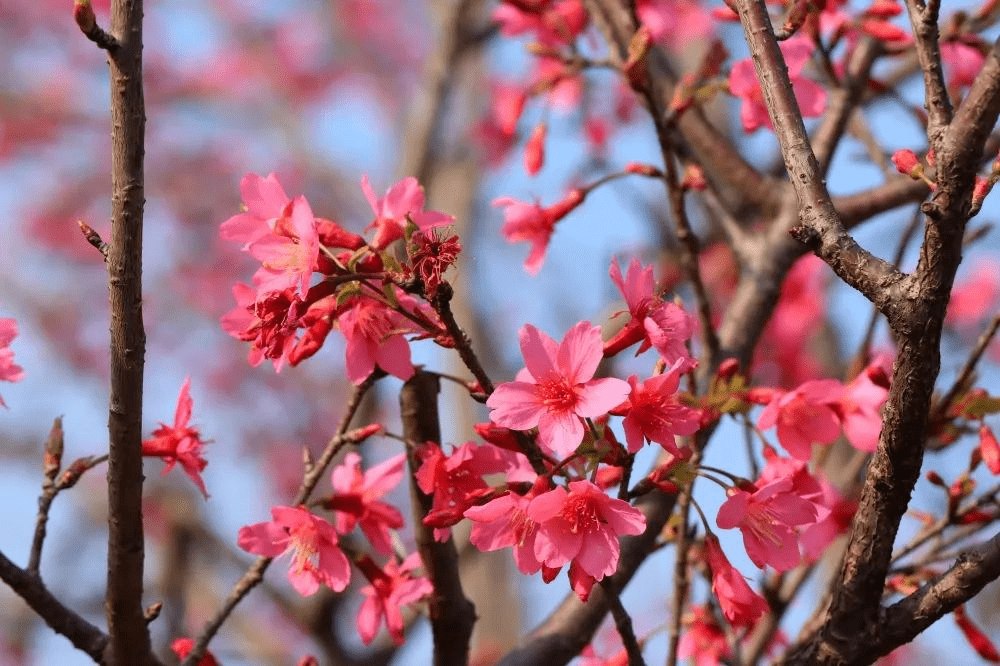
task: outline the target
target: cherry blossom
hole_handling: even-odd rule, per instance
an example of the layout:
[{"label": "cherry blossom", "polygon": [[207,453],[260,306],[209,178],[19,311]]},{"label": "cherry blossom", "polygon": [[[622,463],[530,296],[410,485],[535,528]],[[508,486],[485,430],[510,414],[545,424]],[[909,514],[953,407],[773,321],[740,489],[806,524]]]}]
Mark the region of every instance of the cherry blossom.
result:
[{"label": "cherry blossom", "polygon": [[531,242],[531,250],[524,264],[525,269],[532,275],[536,275],[542,266],[549,241],[557,223],[584,200],[583,190],[575,189],[570,191],[564,199],[547,208],[541,207],[538,203],[530,204],[507,197],[500,197],[492,201],[493,207],[504,206],[505,223],[501,231],[508,242]]},{"label": "cherry blossom", "polygon": [[246,243],[244,249],[248,248],[254,241],[266,235],[273,229],[275,220],[281,217],[290,200],[273,172],[263,178],[253,173],[247,173],[240,182],[241,195],[247,210],[231,217],[220,225],[220,235],[222,239]]},{"label": "cherry blossom", "polygon": [[537,523],[528,516],[527,509],[532,497],[508,493],[485,504],[468,508],[464,513],[465,517],[474,522],[470,535],[470,542],[480,550],[486,552],[498,550],[508,547],[513,547],[513,556],[517,567],[523,574],[536,574],[541,568],[542,564],[535,555],[535,539],[538,528]]},{"label": "cherry blossom", "polygon": [[547,134],[547,124],[541,123],[534,130],[525,147],[524,160],[525,171],[532,176],[536,175],[541,169],[544,163],[545,147],[545,142]]},{"label": "cherry blossom", "polygon": [[[17,382],[23,379],[25,375],[23,368],[14,362],[14,352],[8,347],[18,333],[17,321],[12,318],[0,318],[0,381]],[[0,406],[7,407],[2,398],[0,397]]]},{"label": "cherry blossom", "polygon": [[729,656],[731,652],[723,631],[710,611],[705,606],[696,606],[685,616],[684,621],[685,630],[678,644],[677,655],[679,659],[691,659],[696,666],[716,666],[724,662],[723,658]]},{"label": "cherry blossom", "polygon": [[[171,644],[170,648],[177,656],[179,660],[183,661],[194,648],[195,641],[187,637],[182,637],[174,640]],[[195,666],[219,666],[219,663],[211,652],[206,650],[203,656],[196,662]]]},{"label": "cherry blossom", "polygon": [[371,582],[370,586],[364,587],[360,591],[364,597],[357,618],[357,629],[364,644],[369,645],[374,639],[383,620],[390,635],[397,646],[404,643],[404,623],[401,608],[406,605],[416,602],[433,593],[433,585],[427,578],[414,576],[413,571],[423,565],[419,552],[413,552],[399,564],[393,558],[379,569],[368,557],[358,563],[359,568]]},{"label": "cherry blossom", "polygon": [[292,556],[288,577],[295,590],[305,597],[317,592],[321,583],[336,592],[344,591],[350,579],[350,564],[338,545],[337,534],[332,526],[303,507],[274,506],[271,510],[273,520],[242,527],[238,534],[238,544],[243,550],[270,558],[274,558],[290,552]]},{"label": "cherry blossom", "polygon": [[[817,117],[824,112],[826,101],[826,91],[822,86],[801,74],[802,70],[816,49],[809,38],[795,37],[779,43],[783,54],[796,98],[803,117]],[[749,134],[762,127],[773,128],[764,100],[763,93],[757,79],[751,59],[747,58],[734,64],[730,72],[729,87],[731,93],[742,99],[740,117],[745,132]]]},{"label": "cherry blossom", "polygon": [[797,533],[794,528],[815,523],[818,517],[812,502],[799,496],[794,492],[792,478],[785,477],[758,486],[753,492],[740,488],[730,488],[727,492],[729,497],[719,510],[716,522],[721,529],[740,528],[749,558],[761,569],[768,563],[779,572],[786,571],[798,565],[801,560]]},{"label": "cherry blossom", "polygon": [[241,284],[235,284],[232,290],[238,305],[221,318],[222,328],[233,337],[252,343],[248,358],[250,365],[256,367],[266,358],[271,360],[276,372],[280,372],[295,347],[295,339],[300,327],[300,319],[306,307],[292,288],[267,293],[259,298],[254,288]]},{"label": "cherry blossom", "polygon": [[982,41],[975,35],[969,35],[970,44],[960,40],[941,41],[940,48],[941,61],[947,76],[947,84],[949,88],[962,88],[970,86],[978,74],[982,71],[985,60],[984,51],[976,45],[976,41]]},{"label": "cherry blossom", "polygon": [[861,451],[872,452],[876,450],[882,425],[882,420],[880,410],[888,395],[890,366],[889,359],[881,355],[844,388],[839,400],[831,405],[839,416],[845,437],[852,446]]},{"label": "cherry blossom", "polygon": [[515,142],[518,122],[526,103],[526,94],[522,86],[511,82],[497,80],[490,83],[490,97],[491,105],[487,114],[475,127],[473,131],[474,136],[483,147],[488,165],[495,166],[504,160]]},{"label": "cherry blossom", "polygon": [[957,282],[953,288],[945,320],[948,324],[962,331],[977,328],[984,319],[993,313],[996,304],[1000,299],[1000,280],[997,273],[997,262],[991,259],[981,258],[974,263],[970,272],[963,280]]},{"label": "cherry blossom", "polygon": [[381,369],[403,380],[409,379],[414,374],[409,345],[403,334],[412,331],[412,324],[401,314],[389,308],[381,302],[369,297],[351,297],[336,322],[347,342],[345,355],[347,376],[354,384],[360,384],[371,374],[377,364]]},{"label": "cherry blossom", "polygon": [[208,464],[202,457],[202,448],[204,444],[197,429],[189,425],[192,412],[193,401],[190,395],[190,377],[187,377],[181,387],[176,407],[174,424],[171,426],[161,423],[159,428],[153,431],[152,438],[142,442],[142,456],[162,458],[166,464],[162,474],[168,474],[174,466],[178,462],[206,498],[208,494],[200,474]]},{"label": "cherry blossom", "polygon": [[654,40],[664,44],[675,50],[679,50],[690,42],[700,43],[711,37],[714,31],[714,22],[710,13],[701,3],[691,0],[636,0],[636,13],[641,23],[649,29]]},{"label": "cherry blossom", "polygon": [[980,442],[979,450],[983,461],[991,472],[995,475],[1000,475],[1000,444],[990,427],[983,423],[980,428],[979,432]]},{"label": "cherry blossom", "polygon": [[639,535],[645,530],[646,522],[644,515],[626,502],[611,498],[590,481],[582,480],[569,483],[569,491],[559,486],[532,499],[527,510],[527,516],[538,524],[538,531],[535,537],[535,556],[548,567],[560,567],[573,560],[585,574],[598,580],[614,573],[617,567],[620,550],[619,535]]},{"label": "cherry blossom", "polygon": [[500,24],[501,32],[506,36],[515,36],[530,32],[541,43],[547,46],[557,46],[569,43],[584,30],[588,21],[588,15],[581,0],[543,0],[531,3],[508,1],[503,2],[494,10],[493,19]]},{"label": "cherry blossom", "polygon": [[341,465],[334,468],[331,479],[333,493],[324,503],[324,507],[334,511],[334,526],[339,534],[348,534],[357,523],[374,548],[382,554],[392,554],[392,545],[389,530],[402,528],[405,521],[397,508],[379,499],[392,490],[402,479],[406,456],[402,454],[390,458],[362,473],[361,468],[361,456],[355,452],[349,452]]},{"label": "cherry blossom", "polygon": [[778,440],[791,455],[801,460],[809,461],[812,451],[811,447],[814,442],[826,444],[832,443],[840,434],[841,430],[838,417],[832,406],[839,401],[844,387],[837,380],[813,380],[804,383],[790,392],[776,392],[759,417],[757,427],[765,430],[777,425]]},{"label": "cherry blossom", "polygon": [[404,231],[407,220],[411,221],[422,231],[454,223],[454,217],[437,211],[424,211],[425,198],[423,189],[414,177],[405,178],[393,185],[382,199],[377,198],[366,174],[362,179],[361,184],[364,195],[376,217],[368,228],[377,230],[371,244],[376,250],[385,249],[388,245],[404,236]]},{"label": "cherry blossom", "polygon": [[621,403],[630,393],[629,383],[616,378],[592,379],[602,356],[600,329],[583,320],[571,328],[559,344],[531,325],[524,325],[519,332],[520,344],[527,371],[518,374],[519,380],[500,384],[486,402],[491,409],[490,418],[496,424],[516,430],[525,430],[538,427],[540,445],[562,457],[569,456],[583,440],[584,426],[581,419],[602,416]]},{"label": "cherry blossom", "polygon": [[695,362],[690,358],[685,343],[695,331],[696,321],[675,303],[664,302],[655,291],[652,266],[642,268],[638,260],[632,259],[623,280],[617,261],[612,262],[609,272],[611,279],[619,288],[625,299],[631,319],[620,332],[604,345],[604,356],[611,356],[637,342],[642,341],[637,353],[641,353],[654,346],[667,364],[674,365],[680,358],[685,360],[681,373],[695,366]]},{"label": "cherry blossom", "polygon": [[821,477],[819,481],[822,489],[821,509],[818,513],[818,519],[815,524],[807,526],[800,534],[800,541],[804,555],[807,561],[815,561],[819,559],[833,540],[848,531],[858,506],[856,501],[843,497],[837,488]]},{"label": "cherry blossom", "polygon": [[274,230],[259,237],[249,244],[248,252],[263,263],[252,279],[259,292],[278,291],[297,286],[302,297],[307,294],[319,254],[319,239],[316,220],[308,203],[304,197],[298,196],[289,203],[275,223]]},{"label": "cherry blossom", "polygon": [[632,389],[626,401],[613,411],[617,414],[624,414],[623,426],[629,451],[634,453],[640,449],[646,440],[658,443],[666,450],[678,457],[682,455],[676,444],[675,435],[686,436],[694,434],[700,427],[700,414],[680,402],[676,396],[682,369],[686,361],[679,358],[667,372],[650,378],[639,384],[636,375],[629,376],[628,382]]},{"label": "cherry blossom", "polygon": [[722,550],[717,537],[709,533],[704,540],[704,554],[705,560],[712,573],[712,589],[727,620],[735,627],[749,627],[756,623],[757,619],[769,609],[765,599],[751,589],[744,578],[730,563]]}]

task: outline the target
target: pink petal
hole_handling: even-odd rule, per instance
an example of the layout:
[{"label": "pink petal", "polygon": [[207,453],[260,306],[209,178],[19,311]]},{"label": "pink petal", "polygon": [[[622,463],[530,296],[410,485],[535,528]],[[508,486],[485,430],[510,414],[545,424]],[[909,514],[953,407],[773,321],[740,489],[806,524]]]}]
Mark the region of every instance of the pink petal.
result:
[{"label": "pink petal", "polygon": [[594,418],[602,416],[624,402],[628,397],[631,391],[631,387],[626,381],[615,378],[603,378],[589,381],[577,391],[578,400],[574,409],[579,416],[587,418]]},{"label": "pink petal", "polygon": [[599,326],[591,326],[590,322],[581,321],[568,331],[559,345],[557,355],[557,363],[562,375],[573,385],[586,382],[592,378],[603,356],[603,343],[601,337],[601,330]]},{"label": "pink petal", "polygon": [[491,408],[490,418],[493,423],[516,430],[527,430],[537,426],[541,415],[546,412],[537,394],[538,388],[535,384],[514,381],[498,385],[487,401],[487,405]]},{"label": "pink petal", "polygon": [[274,522],[263,522],[246,526],[239,530],[237,543],[242,550],[267,557],[276,557],[284,553],[288,546],[289,536],[286,529]]},{"label": "pink petal", "polygon": [[359,635],[365,645],[369,645],[377,634],[381,623],[383,608],[381,601],[374,589],[370,587],[362,589],[362,593],[366,596],[361,605],[357,618],[356,624]]},{"label": "pink petal", "polygon": [[424,204],[424,193],[415,177],[407,177],[392,186],[388,191],[384,200],[383,209],[385,216],[400,220],[410,213],[422,211]]},{"label": "pink petal", "polygon": [[584,427],[579,417],[570,412],[561,412],[555,413],[543,410],[538,419],[539,437],[539,444],[544,447],[554,452],[561,457],[566,457],[572,454],[583,440]]},{"label": "pink petal", "polygon": [[560,350],[560,346],[556,344],[554,340],[530,324],[525,324],[519,331],[520,348],[527,368],[533,377],[537,381],[560,374],[556,366],[556,360]]}]

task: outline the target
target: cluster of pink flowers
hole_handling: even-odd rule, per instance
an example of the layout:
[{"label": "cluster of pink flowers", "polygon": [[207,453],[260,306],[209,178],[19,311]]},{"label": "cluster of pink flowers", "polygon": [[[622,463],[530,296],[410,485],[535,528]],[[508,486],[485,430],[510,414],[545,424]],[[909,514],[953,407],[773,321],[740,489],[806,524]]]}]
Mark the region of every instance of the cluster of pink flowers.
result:
[{"label": "cluster of pink flowers", "polygon": [[[441,329],[431,308],[386,279],[383,253],[391,243],[406,238],[408,225],[413,230],[413,261],[401,267],[400,279],[420,279],[427,294],[432,296],[440,286],[443,271],[454,262],[460,249],[455,237],[438,238],[434,231],[453,222],[453,217],[436,211],[425,211],[424,191],[414,178],[407,178],[393,185],[382,198],[377,197],[365,175],[360,186],[375,216],[367,229],[374,234],[371,242],[330,220],[315,217],[305,197],[289,198],[273,173],[264,178],[248,173],[240,183],[246,211],[223,222],[220,231],[221,238],[243,243],[243,249],[262,263],[249,285],[237,284],[233,290],[238,305],[222,318],[222,327],[232,336],[251,343],[249,362],[255,366],[268,358],[278,372],[287,363],[295,365],[317,352],[334,326],[344,334],[347,342],[346,358],[349,378],[359,384],[378,366],[389,373],[406,380],[413,372],[407,335],[438,335]],[[368,289],[358,287],[367,275],[375,285]],[[319,273],[323,279],[313,285],[314,274]]]},{"label": "cluster of pink flowers", "polygon": [[[17,322],[11,318],[0,318],[0,380],[11,382],[20,381],[26,375],[22,368],[14,362],[14,352],[8,347],[18,333]],[[0,397],[0,406],[6,407],[2,397]]]}]

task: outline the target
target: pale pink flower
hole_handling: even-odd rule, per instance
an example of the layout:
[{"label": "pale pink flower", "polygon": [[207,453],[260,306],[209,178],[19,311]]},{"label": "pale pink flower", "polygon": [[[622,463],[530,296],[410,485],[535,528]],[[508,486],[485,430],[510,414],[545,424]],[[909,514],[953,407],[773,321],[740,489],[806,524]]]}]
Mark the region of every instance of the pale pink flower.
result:
[{"label": "pale pink flower", "polygon": [[[801,75],[801,71],[816,49],[809,38],[796,37],[780,43],[780,48],[783,54],[796,98],[803,117],[817,117],[824,112],[826,101],[826,90],[814,81]],[[749,134],[762,127],[773,129],[751,59],[747,58],[734,64],[730,72],[729,87],[731,93],[742,99],[740,116],[745,132]]]},{"label": "pale pink flower", "polygon": [[548,567],[556,568],[573,561],[588,575],[599,581],[617,569],[620,550],[619,535],[639,535],[646,529],[646,520],[641,512],[624,501],[611,498],[590,481],[582,480],[569,483],[569,491],[560,486],[534,498],[528,506],[527,515],[539,525],[535,539],[535,557]]},{"label": "pale pink flower", "polygon": [[[23,368],[14,362],[14,352],[8,347],[18,333],[17,320],[10,318],[0,318],[0,381],[17,382],[23,379],[25,375]],[[0,406],[7,407],[2,398],[0,397]]]},{"label": "pale pink flower", "polygon": [[371,244],[377,250],[385,249],[388,245],[404,236],[405,226],[408,220],[413,222],[420,230],[425,232],[433,228],[447,225],[454,222],[454,217],[437,211],[424,211],[425,199],[424,191],[415,178],[409,176],[390,187],[383,199],[377,199],[366,174],[361,181],[363,193],[376,217],[367,229],[377,229]]},{"label": "pale pink flower", "polygon": [[524,264],[525,269],[532,275],[536,275],[543,264],[547,248],[556,223],[583,202],[584,196],[582,190],[574,189],[561,201],[547,208],[542,208],[538,203],[530,204],[507,197],[501,197],[493,200],[491,206],[504,206],[505,223],[501,231],[508,242],[531,242],[531,250]]},{"label": "pale pink flower", "polygon": [[276,220],[274,230],[259,237],[249,244],[248,252],[263,263],[252,278],[259,293],[278,291],[297,286],[302,297],[306,296],[319,254],[319,239],[316,220],[308,203],[304,197],[298,195],[284,210],[282,216]]},{"label": "pale pink flower", "polygon": [[844,434],[850,444],[860,451],[873,452],[877,449],[882,423],[880,410],[888,395],[891,366],[886,356],[879,356],[844,388],[839,400],[832,405],[840,418]]},{"label": "pale pink flower", "polygon": [[637,354],[654,346],[668,365],[673,365],[680,359],[684,359],[681,373],[697,365],[689,356],[685,343],[693,334],[696,326],[695,319],[674,303],[664,302],[655,289],[652,265],[643,269],[637,259],[631,259],[624,279],[617,261],[612,261],[609,272],[611,279],[619,288],[626,302],[631,319],[619,333],[604,345],[604,356],[611,356],[637,342],[642,341]]},{"label": "pale pink flower", "polygon": [[485,504],[468,508],[463,515],[474,523],[470,535],[470,540],[480,551],[489,552],[513,546],[513,556],[518,569],[525,574],[533,574],[538,572],[542,565],[535,555],[535,537],[537,533],[537,523],[528,516],[526,511],[531,499],[514,493],[508,493]]},{"label": "pale pink flower", "polygon": [[539,444],[563,458],[572,454],[583,439],[584,427],[581,419],[602,416],[623,402],[630,390],[628,383],[616,378],[592,379],[602,356],[600,329],[583,320],[571,328],[559,344],[531,325],[524,325],[519,332],[520,344],[527,371],[519,374],[520,380],[500,384],[486,402],[491,409],[490,418],[496,424],[516,430],[539,429]]},{"label": "pale pink flower", "polygon": [[790,392],[776,392],[759,417],[757,426],[763,431],[777,425],[778,440],[791,455],[800,460],[808,461],[811,456],[813,442],[828,444],[837,439],[841,430],[838,416],[832,406],[838,402],[844,388],[837,380],[813,380],[804,383]]},{"label": "pale pink flower", "polygon": [[264,236],[273,229],[275,220],[282,216],[286,206],[291,202],[274,173],[263,178],[253,173],[247,173],[241,181],[240,188],[243,201],[247,210],[231,217],[220,225],[220,235],[222,239],[245,243],[244,250],[256,240]]},{"label": "pale pink flower", "polygon": [[178,462],[206,498],[208,494],[200,474],[208,463],[202,457],[202,448],[204,444],[197,429],[189,425],[192,412],[193,401],[190,395],[190,377],[187,377],[181,387],[175,412],[175,420],[172,426],[161,423],[159,428],[152,432],[152,438],[142,442],[142,456],[162,458],[166,465],[162,474],[167,474]]},{"label": "pale pink flower", "polygon": [[372,298],[354,297],[347,302],[348,307],[338,316],[337,323],[346,340],[346,369],[348,378],[355,384],[360,384],[371,374],[377,364],[383,370],[405,381],[413,375],[414,369],[411,360],[409,344],[403,334],[412,331],[412,325],[404,316]]},{"label": "pale pink flower", "polygon": [[402,645],[404,641],[404,624],[401,607],[421,600],[433,592],[433,585],[426,577],[413,575],[413,571],[423,565],[418,551],[407,556],[399,565],[394,558],[389,561],[380,569],[367,559],[359,563],[359,567],[372,584],[361,589],[361,593],[364,597],[357,618],[357,629],[364,644],[368,645],[373,641],[384,618],[387,630],[397,646]]},{"label": "pale pink flower", "polygon": [[690,408],[679,401],[676,395],[685,360],[679,359],[667,372],[650,378],[639,384],[635,375],[629,377],[628,382],[632,389],[626,401],[614,411],[625,415],[623,426],[629,451],[634,453],[640,449],[646,440],[658,443],[666,450],[678,457],[682,455],[676,444],[675,435],[686,436],[694,434],[699,428],[700,418],[698,411]]},{"label": "pale pink flower", "polygon": [[355,452],[349,452],[341,465],[334,468],[331,479],[333,493],[324,503],[324,507],[334,511],[334,526],[339,534],[346,534],[352,531],[357,523],[376,551],[387,555],[393,553],[389,529],[400,529],[404,524],[403,517],[397,508],[379,499],[391,491],[402,479],[406,456],[401,453],[361,473],[361,456]]},{"label": "pale pink flower", "polygon": [[767,602],[758,594],[751,589],[744,578],[730,563],[722,550],[717,537],[712,534],[707,534],[704,541],[704,554],[705,560],[712,573],[712,589],[727,620],[735,627],[749,627],[755,624],[758,618],[769,609]]},{"label": "pale pink flower", "polygon": [[721,529],[731,529],[737,527],[741,530],[745,547],[750,559],[761,569],[768,563],[779,572],[786,571],[798,565],[801,559],[797,532],[794,528],[815,523],[818,517],[812,502],[794,494],[792,478],[786,477],[759,486],[753,493],[734,487],[727,491],[729,497],[719,510],[716,522]]},{"label": "pale pink flower", "polygon": [[971,271],[965,278],[954,285],[948,307],[945,321],[950,325],[964,331],[977,327],[988,317],[992,315],[1000,305],[1000,280],[997,260],[981,258],[974,263]]},{"label": "pale pink flower", "polygon": [[242,527],[238,534],[238,544],[242,549],[252,553],[272,558],[291,552],[292,556],[288,577],[295,590],[304,596],[311,596],[322,583],[337,593],[343,591],[349,582],[351,573],[349,561],[339,547],[336,532],[330,524],[302,507],[275,506],[271,510],[273,520]]}]

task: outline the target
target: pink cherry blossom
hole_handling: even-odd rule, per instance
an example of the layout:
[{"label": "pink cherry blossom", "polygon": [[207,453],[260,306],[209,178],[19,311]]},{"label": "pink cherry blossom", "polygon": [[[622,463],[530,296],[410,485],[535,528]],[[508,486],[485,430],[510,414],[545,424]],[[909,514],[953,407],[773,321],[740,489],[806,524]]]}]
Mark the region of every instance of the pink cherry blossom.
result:
[{"label": "pink cherry blossom", "polygon": [[837,439],[841,430],[838,417],[832,406],[838,402],[844,387],[836,380],[813,380],[804,383],[791,392],[776,392],[759,417],[757,426],[763,431],[777,425],[778,440],[789,453],[800,460],[810,460],[813,442],[828,444]]},{"label": "pink cherry blossom", "polygon": [[619,535],[639,535],[646,529],[646,520],[641,512],[622,500],[611,498],[590,481],[582,480],[569,483],[569,491],[559,486],[534,498],[528,506],[527,515],[539,525],[535,540],[535,556],[548,567],[560,567],[573,560],[584,573],[598,580],[614,573],[617,567],[620,550]]},{"label": "pink cherry blossom", "polygon": [[231,217],[220,225],[220,235],[222,239],[246,243],[244,249],[248,248],[254,241],[266,235],[273,229],[275,220],[281,216],[287,205],[291,202],[274,173],[270,173],[265,179],[254,173],[247,173],[241,181],[240,186],[242,198],[247,210]]},{"label": "pink cherry blossom", "polygon": [[274,520],[241,527],[238,534],[238,544],[243,550],[273,559],[290,551],[292,556],[288,577],[295,590],[305,597],[316,593],[321,583],[336,592],[344,591],[350,579],[350,564],[338,545],[337,534],[332,526],[303,507],[274,506],[271,511]]},{"label": "pink cherry blossom", "polygon": [[547,124],[541,123],[534,130],[525,147],[524,161],[525,171],[532,176],[536,175],[541,169],[544,163],[545,147],[545,142],[547,134]]},{"label": "pink cherry blossom", "polygon": [[474,522],[470,535],[470,540],[480,551],[489,552],[513,546],[513,557],[520,572],[527,574],[538,573],[542,565],[535,555],[535,537],[537,533],[537,523],[527,515],[527,508],[532,498],[511,493],[507,493],[483,505],[471,507],[465,511],[464,516]]},{"label": "pink cherry blossom", "polygon": [[696,666],[716,666],[724,662],[724,658],[731,654],[724,632],[712,614],[703,606],[696,606],[684,619],[685,630],[678,644],[677,655],[679,659],[691,659]]},{"label": "pink cherry blossom", "polygon": [[305,197],[299,196],[291,201],[277,220],[273,231],[261,236],[249,244],[248,252],[263,263],[255,274],[253,280],[259,292],[278,291],[297,286],[302,297],[307,294],[319,254],[319,240],[316,220]]},{"label": "pink cherry blossom", "polygon": [[206,498],[208,494],[200,474],[208,463],[202,457],[202,448],[204,444],[197,429],[189,425],[193,404],[190,394],[190,377],[187,377],[181,387],[175,412],[175,420],[172,426],[161,423],[159,428],[152,432],[153,437],[142,442],[143,456],[162,458],[166,464],[162,474],[167,474],[178,462]]},{"label": "pink cherry blossom", "polygon": [[[968,44],[959,40],[941,42],[940,47],[941,60],[944,67],[949,88],[961,88],[970,86],[978,74],[982,71],[985,60],[985,56],[982,50],[973,44]],[[974,35],[970,40],[975,40]]]},{"label": "pink cherry blossom", "polygon": [[423,521],[435,527],[435,540],[444,541],[448,539],[450,532],[447,528],[459,522],[466,510],[473,506],[475,500],[492,492],[490,487],[483,479],[483,475],[502,473],[509,463],[504,451],[492,445],[479,446],[472,442],[466,442],[447,457],[439,445],[429,442],[421,452],[422,463],[415,475],[418,486],[425,494],[433,495],[432,510]]},{"label": "pink cherry blossom", "polygon": [[980,454],[988,469],[995,475],[1000,475],[1000,444],[990,427],[983,423],[980,428]]},{"label": "pink cherry blossom", "polygon": [[730,488],[726,493],[730,496],[720,509],[717,518],[717,525],[723,529],[740,528],[749,558],[761,569],[768,563],[779,572],[786,571],[798,565],[801,560],[797,533],[794,528],[816,522],[817,516],[812,502],[793,493],[793,479],[786,477],[759,486],[753,493],[740,488]]},{"label": "pink cherry blossom", "polygon": [[[193,639],[186,637],[181,637],[174,640],[171,644],[171,649],[177,656],[179,660],[183,661],[186,656],[193,650],[195,642]],[[206,650],[204,654],[198,661],[195,666],[219,666],[218,662],[211,651]]]},{"label": "pink cherry blossom", "polygon": [[562,457],[569,456],[583,440],[584,426],[581,419],[602,416],[623,402],[630,392],[629,383],[615,378],[592,379],[602,356],[600,329],[583,320],[571,328],[559,344],[531,325],[523,326],[519,334],[521,348],[527,371],[520,374],[521,379],[499,385],[486,402],[491,409],[490,418],[495,424],[516,430],[525,430],[538,427],[540,445]]},{"label": "pink cherry blossom", "polygon": [[818,560],[827,549],[832,541],[849,530],[858,506],[856,501],[843,497],[839,491],[830,483],[826,479],[820,478],[819,482],[822,489],[821,503],[822,509],[818,514],[819,518],[815,524],[807,526],[800,534],[800,540],[805,558],[810,562]]},{"label": "pink cherry blossom", "polygon": [[831,405],[840,417],[844,434],[850,444],[860,451],[872,452],[876,450],[882,425],[882,420],[880,410],[888,395],[888,387],[891,365],[887,357],[880,356],[845,387],[838,402]]},{"label": "pink cherry blossom", "polygon": [[685,360],[679,359],[667,372],[650,378],[639,384],[635,375],[629,377],[628,382],[632,389],[628,399],[614,411],[625,414],[623,426],[629,451],[634,453],[640,449],[646,440],[658,443],[666,450],[681,458],[681,453],[676,444],[675,435],[690,436],[699,429],[700,417],[697,411],[686,406],[677,399],[676,394]]},{"label": "pink cherry blossom", "polygon": [[501,32],[506,36],[515,36],[531,32],[538,41],[547,46],[558,46],[570,43],[587,26],[588,16],[581,0],[543,0],[530,3],[508,1],[502,3],[494,10],[493,19],[500,24]]},{"label": "pink cherry blossom", "polygon": [[357,618],[357,629],[364,644],[368,645],[373,641],[384,618],[387,630],[397,646],[404,643],[404,624],[401,607],[416,602],[433,593],[433,585],[427,578],[414,576],[413,571],[423,565],[418,551],[407,556],[399,565],[394,558],[379,568],[366,558],[359,563],[359,567],[372,584],[361,589],[361,593],[364,597]]},{"label": "pink cherry blossom", "polygon": [[363,193],[376,217],[368,228],[376,230],[372,245],[376,250],[385,249],[388,245],[404,236],[404,231],[407,220],[411,221],[422,231],[454,223],[454,217],[437,211],[424,211],[425,200],[424,191],[415,178],[409,176],[393,185],[382,199],[377,199],[366,174],[361,182]]},{"label": "pink cherry blossom", "polygon": [[730,563],[722,550],[717,537],[712,534],[707,534],[704,541],[704,554],[705,560],[712,573],[712,589],[727,620],[735,627],[749,627],[755,624],[758,618],[768,610],[768,604],[762,597],[751,589],[741,574]]},{"label": "pink cherry blossom", "polygon": [[279,373],[294,349],[296,336],[300,328],[300,319],[305,310],[305,305],[298,297],[293,288],[265,293],[259,299],[254,288],[241,284],[235,284],[232,290],[238,305],[221,318],[221,327],[233,337],[251,343],[248,361],[254,368],[265,359],[270,359]]},{"label": "pink cherry blossom", "polygon": [[[14,362],[14,352],[8,347],[18,333],[17,320],[10,318],[0,318],[0,381],[17,382],[23,379],[25,375],[23,368]],[[0,397],[0,406],[7,407],[2,398]]]},{"label": "pink cherry blossom", "polygon": [[334,526],[339,534],[346,534],[352,531],[357,523],[376,551],[386,555],[393,553],[389,529],[400,529],[405,523],[398,509],[379,499],[392,490],[402,479],[406,456],[401,453],[361,473],[361,456],[355,452],[349,452],[345,457],[344,462],[333,470],[331,481],[334,493],[323,503],[325,507],[334,511]]},{"label": "pink cherry blossom", "polygon": [[555,224],[580,204],[584,198],[584,192],[575,188],[562,200],[547,208],[542,208],[538,203],[530,204],[507,197],[501,197],[493,200],[491,205],[495,207],[504,206],[505,223],[501,231],[508,242],[531,242],[531,250],[524,264],[525,269],[532,275],[536,275],[542,266],[549,241],[555,228]]},{"label": "pink cherry blossom", "polygon": [[649,29],[654,40],[664,44],[675,50],[679,50],[691,42],[699,43],[711,37],[714,31],[714,21],[710,13],[701,3],[691,0],[637,0],[635,4],[637,15],[642,24]]},{"label": "pink cherry blossom", "polygon": [[678,305],[664,301],[655,291],[652,266],[642,268],[638,260],[634,258],[629,265],[624,280],[617,261],[612,261],[609,273],[612,280],[618,286],[626,301],[631,319],[621,331],[604,345],[604,356],[611,356],[641,340],[638,354],[654,346],[667,364],[672,365],[679,359],[685,359],[682,372],[695,366],[695,362],[690,358],[685,343],[694,333],[696,323],[694,318],[689,315]]},{"label": "pink cherry blossom", "polygon": [[383,370],[403,380],[409,379],[413,374],[409,344],[403,334],[412,331],[413,326],[402,314],[388,308],[385,304],[369,297],[352,297],[337,320],[337,324],[346,339],[346,369],[348,378],[355,384],[360,384],[371,374],[377,364]]},{"label": "pink cherry blossom", "polygon": [[946,316],[946,323],[962,331],[974,329],[995,312],[997,304],[1000,300],[1000,282],[997,260],[981,258],[974,263],[970,272],[966,277],[954,285]]},{"label": "pink cherry blossom", "polygon": [[[809,38],[795,37],[780,43],[796,98],[803,117],[817,117],[824,112],[826,101],[826,90],[821,86],[800,73],[816,49]],[[740,115],[744,130],[748,135],[761,127],[773,128],[764,100],[763,93],[758,82],[751,59],[747,58],[734,64],[730,72],[729,87],[732,94],[742,99]]]}]

